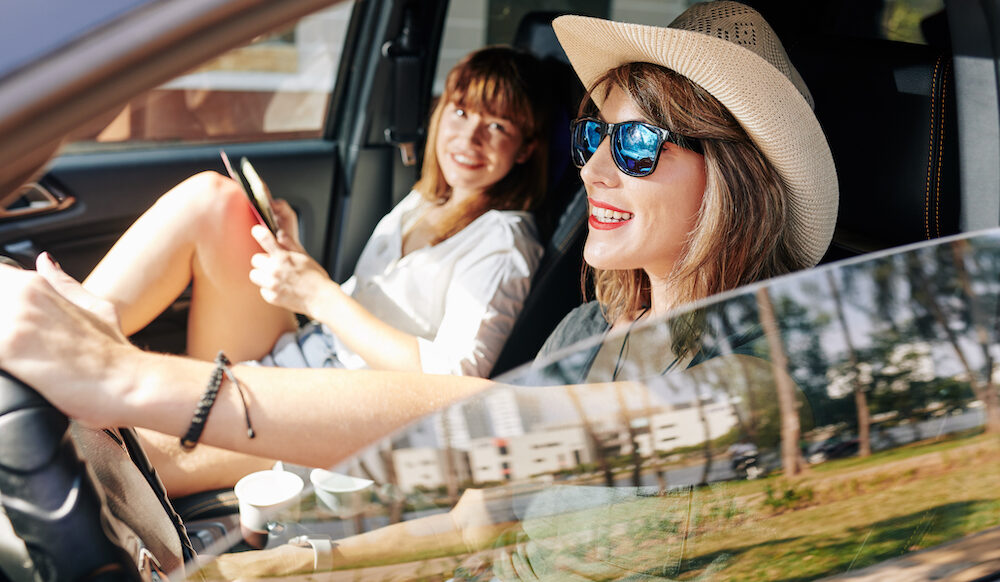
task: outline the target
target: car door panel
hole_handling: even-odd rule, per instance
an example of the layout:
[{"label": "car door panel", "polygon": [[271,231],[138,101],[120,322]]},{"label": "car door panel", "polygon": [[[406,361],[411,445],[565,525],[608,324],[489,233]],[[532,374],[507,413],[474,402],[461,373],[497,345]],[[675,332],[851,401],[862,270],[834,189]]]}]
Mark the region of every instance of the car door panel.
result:
[{"label": "car door panel", "polygon": [[[161,195],[174,185],[188,176],[204,170],[224,171],[219,155],[220,145],[176,149],[83,154],[60,157],[42,179],[42,184],[61,195],[71,197],[76,201],[63,211],[0,223],[0,245],[4,252],[24,262],[30,261],[40,251],[50,251],[71,275],[79,279],[85,276],[128,226]],[[246,156],[251,159],[276,197],[285,198],[298,211],[304,246],[317,257],[321,257],[324,233],[331,206],[330,196],[334,175],[336,148],[332,142],[313,140],[302,142],[278,142],[224,147],[235,158]]]}]

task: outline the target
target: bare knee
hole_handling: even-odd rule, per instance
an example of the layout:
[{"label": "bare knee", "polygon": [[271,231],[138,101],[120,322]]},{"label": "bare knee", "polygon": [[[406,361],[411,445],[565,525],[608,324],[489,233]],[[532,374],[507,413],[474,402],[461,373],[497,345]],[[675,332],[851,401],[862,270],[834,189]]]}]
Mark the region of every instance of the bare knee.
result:
[{"label": "bare knee", "polygon": [[211,221],[234,216],[234,211],[241,210],[246,204],[245,195],[240,186],[231,179],[214,171],[203,171],[184,180],[161,197],[156,205],[169,207],[172,211],[181,212],[191,220],[203,218]]}]

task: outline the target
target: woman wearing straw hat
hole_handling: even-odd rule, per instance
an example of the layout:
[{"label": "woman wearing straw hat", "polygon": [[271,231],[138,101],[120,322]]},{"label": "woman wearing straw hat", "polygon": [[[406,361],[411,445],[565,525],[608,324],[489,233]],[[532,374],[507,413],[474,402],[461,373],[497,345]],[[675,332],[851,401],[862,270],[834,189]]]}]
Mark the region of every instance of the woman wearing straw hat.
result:
[{"label": "woman wearing straw hat", "polygon": [[[760,279],[817,264],[831,239],[837,210],[837,182],[831,154],[811,107],[811,98],[771,28],[755,10],[729,1],[694,5],[666,29],[573,16],[559,17],[553,26],[596,107],[573,124],[573,151],[591,202],[590,230],[584,257],[595,270],[597,302],[577,310],[560,325],[545,351],[607,329],[625,327],[648,314],[661,315],[681,304]],[[139,425],[176,436],[190,434],[191,414],[215,368],[211,363],[141,352],[116,333],[112,311],[65,279],[53,264],[39,262],[41,277],[0,267],[0,304],[16,306],[0,313],[0,365],[41,391],[62,410],[95,426]],[[195,440],[269,458],[279,458],[309,466],[329,466],[414,419],[493,384],[481,379],[368,371],[266,369],[235,367],[232,371],[249,396],[245,402],[227,379]],[[247,438],[248,409],[257,437]]]},{"label": "woman wearing straw hat", "polygon": [[679,305],[764,278],[815,265],[822,257],[832,237],[838,202],[837,180],[831,153],[812,108],[812,98],[770,26],[755,10],[736,2],[722,1],[694,5],[666,28],[627,24],[577,16],[564,16],[553,21],[555,32],[599,112],[587,114],[573,123],[572,152],[588,192],[591,207],[590,230],[585,249],[586,263],[595,270],[596,302],[585,305],[566,318],[543,349],[543,353],[648,315],[660,315]]}]

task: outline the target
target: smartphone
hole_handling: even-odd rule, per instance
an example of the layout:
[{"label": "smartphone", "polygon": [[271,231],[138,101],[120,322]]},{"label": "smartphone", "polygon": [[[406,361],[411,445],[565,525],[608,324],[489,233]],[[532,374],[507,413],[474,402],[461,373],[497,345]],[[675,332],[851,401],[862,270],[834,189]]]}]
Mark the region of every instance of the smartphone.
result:
[{"label": "smartphone", "polygon": [[241,157],[239,171],[234,168],[225,151],[220,150],[220,155],[227,171],[231,178],[241,186],[259,223],[267,227],[272,233],[276,234],[278,229],[274,213],[271,204],[271,199],[268,189],[251,163],[246,157]]}]

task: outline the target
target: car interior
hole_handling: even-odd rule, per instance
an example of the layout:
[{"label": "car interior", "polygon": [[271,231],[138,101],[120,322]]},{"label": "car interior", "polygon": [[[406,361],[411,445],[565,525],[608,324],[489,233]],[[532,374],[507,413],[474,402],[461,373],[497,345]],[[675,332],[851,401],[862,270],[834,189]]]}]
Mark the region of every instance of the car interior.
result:
[{"label": "car interior", "polygon": [[[984,28],[992,13],[970,3],[921,3],[915,26],[922,42],[884,38],[879,23],[886,1],[794,2],[779,0],[746,0],[771,22],[812,93],[817,116],[826,133],[838,171],[841,199],[836,234],[823,264],[1000,224],[999,143],[977,116],[997,117],[996,83],[981,83],[982,57],[987,56],[989,79],[996,79],[990,33]],[[347,279],[375,223],[404,196],[417,177],[426,112],[430,111],[449,2],[409,0],[381,2],[358,0],[343,31],[346,40],[328,105],[330,114],[317,134],[301,139],[224,143],[229,156],[249,156],[266,181],[298,210],[305,248],[322,262],[335,280]],[[55,518],[24,507],[3,506],[25,547],[0,554],[0,568],[10,576],[20,551],[45,564],[53,579],[76,579],[105,564],[116,564],[100,579],[136,579],[132,566],[135,545],[145,545],[148,562],[138,568],[170,573],[227,534],[237,502],[230,489],[171,501],[130,430],[93,431],[73,425],[30,390],[3,374],[0,413],[1,433],[31,434],[32,451],[0,446],[0,491],[39,496],[39,506],[68,488],[81,487],[79,507]],[[222,170],[218,143],[156,143],[147,148],[110,147],[80,154],[71,146],[40,173],[29,165],[5,175],[3,184],[19,184],[33,174],[37,178],[25,188],[0,190],[0,253],[29,268],[40,251],[51,252],[71,275],[81,280],[129,224],[162,192],[197,169]],[[582,254],[588,212],[586,193],[568,156],[568,123],[576,114],[583,91],[552,32],[551,19],[568,11],[562,2],[537,8],[513,3],[518,21],[502,23],[512,33],[505,41],[541,57],[551,72],[559,110],[550,141],[550,185],[537,218],[544,255],[523,310],[492,373],[501,380],[532,359],[561,318],[585,299]],[[221,17],[205,27],[219,34],[213,54],[242,43],[256,22],[287,23],[325,3],[300,1],[282,17],[255,12],[225,26]],[[151,349],[180,353],[184,351],[185,297],[132,341]],[[89,483],[70,443],[60,437],[69,426],[96,479]],[[35,162],[48,157],[60,128],[53,124],[53,137],[36,144]],[[196,63],[193,53],[157,70],[184,71]],[[95,102],[116,103],[115,116],[127,105],[123,100],[86,95]],[[133,82],[151,88],[168,79],[149,75]],[[958,154],[975,150],[981,154],[971,160]],[[141,534],[130,524],[145,523]],[[85,544],[88,560],[78,559]]]}]

